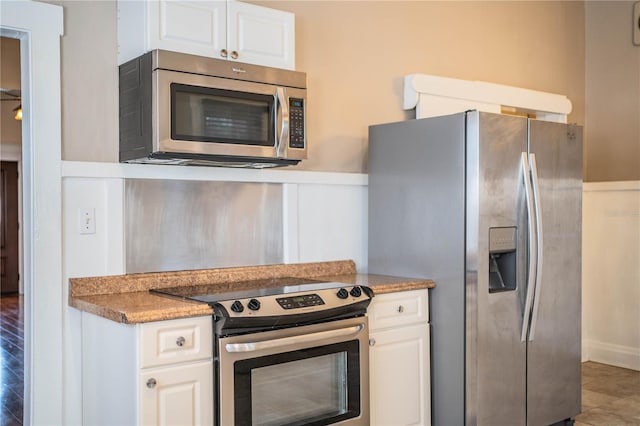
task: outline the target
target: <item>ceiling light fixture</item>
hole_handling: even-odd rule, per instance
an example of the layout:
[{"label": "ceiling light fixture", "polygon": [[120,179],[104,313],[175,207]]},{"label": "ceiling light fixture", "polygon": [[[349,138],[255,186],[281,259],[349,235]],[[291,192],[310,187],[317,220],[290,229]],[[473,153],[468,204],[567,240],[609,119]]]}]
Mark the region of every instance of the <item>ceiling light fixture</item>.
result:
[{"label": "ceiling light fixture", "polygon": [[15,113],[14,119],[20,121],[22,120],[22,112],[21,103],[19,106],[13,109],[13,113],[14,111]]}]

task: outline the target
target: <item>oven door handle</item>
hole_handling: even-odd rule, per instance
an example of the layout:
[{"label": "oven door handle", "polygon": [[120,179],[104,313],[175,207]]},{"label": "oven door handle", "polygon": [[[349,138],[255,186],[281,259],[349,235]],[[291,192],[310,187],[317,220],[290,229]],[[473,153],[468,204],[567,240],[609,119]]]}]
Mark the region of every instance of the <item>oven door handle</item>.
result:
[{"label": "oven door handle", "polygon": [[263,341],[242,343],[229,343],[225,345],[226,351],[230,353],[240,353],[253,352],[280,347],[310,343],[338,337],[344,337],[358,334],[364,329],[364,325],[360,324],[355,326],[344,328],[294,336]]}]

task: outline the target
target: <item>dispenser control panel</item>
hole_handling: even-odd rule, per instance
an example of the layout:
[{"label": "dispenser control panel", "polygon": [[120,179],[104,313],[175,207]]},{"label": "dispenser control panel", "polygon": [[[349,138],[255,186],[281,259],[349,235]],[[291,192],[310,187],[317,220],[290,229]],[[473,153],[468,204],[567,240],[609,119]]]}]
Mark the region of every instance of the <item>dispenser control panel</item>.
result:
[{"label": "dispenser control panel", "polygon": [[499,228],[490,228],[489,233],[489,251],[492,253],[501,253],[516,250],[517,245],[516,234],[516,227],[503,227]]}]

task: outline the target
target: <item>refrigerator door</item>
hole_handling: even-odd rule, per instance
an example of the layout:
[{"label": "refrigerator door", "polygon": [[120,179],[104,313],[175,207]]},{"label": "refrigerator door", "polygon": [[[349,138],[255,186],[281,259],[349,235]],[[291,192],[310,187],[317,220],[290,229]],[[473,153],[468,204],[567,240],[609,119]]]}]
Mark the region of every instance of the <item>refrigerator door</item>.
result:
[{"label": "refrigerator door", "polygon": [[467,139],[466,272],[466,398],[467,402],[466,425],[524,425],[526,421],[526,343],[520,341],[527,281],[528,251],[527,229],[528,225],[522,162],[522,152],[527,153],[527,119],[519,117],[473,112],[467,113]]},{"label": "refrigerator door", "polygon": [[537,184],[540,197],[537,207],[541,219],[542,249],[537,279],[537,298],[534,302],[528,345],[527,384],[527,417],[529,425],[549,425],[575,416],[581,412],[581,208],[582,182],[582,127],[534,120],[530,120],[529,152],[535,157],[538,180]]}]

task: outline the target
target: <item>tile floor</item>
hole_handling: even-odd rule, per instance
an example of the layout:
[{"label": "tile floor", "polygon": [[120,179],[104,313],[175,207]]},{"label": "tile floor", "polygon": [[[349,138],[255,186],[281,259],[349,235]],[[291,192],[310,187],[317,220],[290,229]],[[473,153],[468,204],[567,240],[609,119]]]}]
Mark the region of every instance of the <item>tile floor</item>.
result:
[{"label": "tile floor", "polygon": [[576,419],[575,426],[629,426],[633,425],[640,426],[640,371],[626,369],[593,362],[585,362],[582,366],[582,412]]}]

